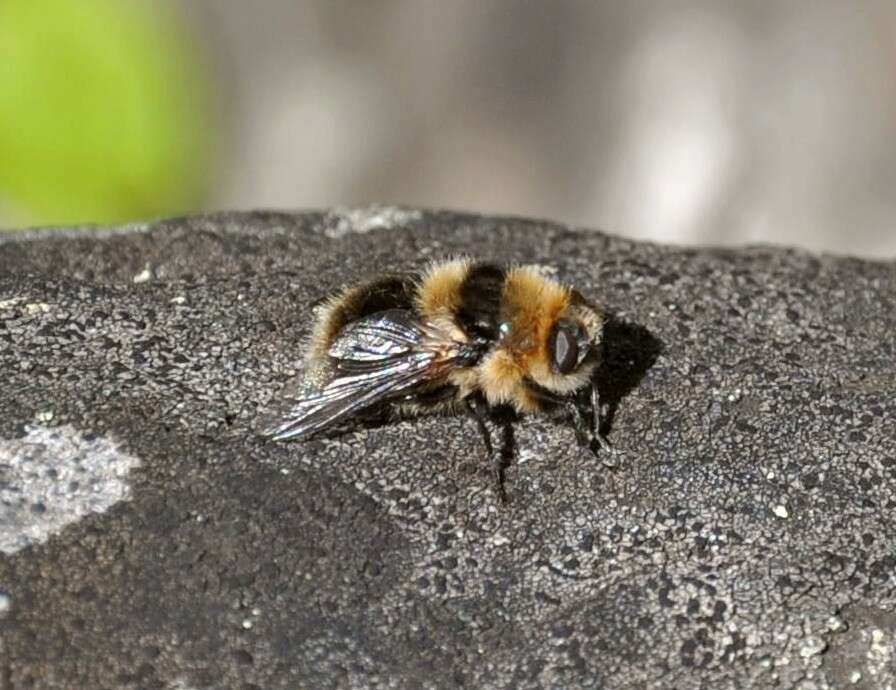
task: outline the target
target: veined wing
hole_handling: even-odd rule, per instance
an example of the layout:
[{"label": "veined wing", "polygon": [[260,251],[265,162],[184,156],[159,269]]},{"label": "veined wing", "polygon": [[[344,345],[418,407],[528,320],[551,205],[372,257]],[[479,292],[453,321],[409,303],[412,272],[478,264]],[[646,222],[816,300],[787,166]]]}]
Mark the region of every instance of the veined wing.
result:
[{"label": "veined wing", "polygon": [[335,376],[319,390],[308,393],[293,406],[282,423],[267,430],[265,434],[275,440],[302,439],[340,423],[377,404],[401,397],[442,376],[453,366],[467,365],[473,356],[471,345],[450,340],[436,332],[430,325],[422,323],[409,311],[396,309],[375,313],[346,326],[330,347],[329,353]]}]

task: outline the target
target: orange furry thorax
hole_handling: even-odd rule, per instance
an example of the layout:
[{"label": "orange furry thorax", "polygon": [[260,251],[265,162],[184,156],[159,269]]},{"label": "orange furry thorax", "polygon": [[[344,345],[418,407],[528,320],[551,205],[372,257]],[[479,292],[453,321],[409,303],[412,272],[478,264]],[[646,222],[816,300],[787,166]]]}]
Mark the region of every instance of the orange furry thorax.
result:
[{"label": "orange furry thorax", "polygon": [[549,332],[555,322],[570,306],[570,292],[568,288],[545,278],[533,267],[526,266],[512,269],[508,272],[504,288],[502,318],[511,325],[507,340],[507,348],[518,357],[531,360],[545,357]]}]

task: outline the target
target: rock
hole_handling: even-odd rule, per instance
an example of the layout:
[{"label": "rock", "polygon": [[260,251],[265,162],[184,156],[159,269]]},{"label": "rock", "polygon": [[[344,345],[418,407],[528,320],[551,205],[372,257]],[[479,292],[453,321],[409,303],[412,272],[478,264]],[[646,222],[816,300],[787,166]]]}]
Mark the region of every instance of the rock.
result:
[{"label": "rock", "polygon": [[[738,687],[807,682],[824,689],[853,678],[893,683],[892,672],[866,658],[872,629],[887,641],[896,633],[896,375],[896,265],[762,247],[728,250],[660,247],[542,222],[376,207],[323,213],[226,213],[117,229],[72,229],[0,235],[0,523],[57,520],[0,554],[0,588],[9,604],[0,620],[0,677],[14,687],[214,686],[263,688],[397,685],[429,687]],[[495,501],[473,423],[460,418],[429,418],[371,427],[303,444],[265,443],[256,433],[295,372],[315,299],[364,273],[416,267],[431,258],[457,254],[545,265],[611,310],[606,365],[599,376],[613,407],[609,438],[622,455],[615,470],[577,447],[572,430],[535,417],[515,424],[506,508]],[[64,458],[52,466],[54,442],[92,469],[79,479]],[[72,520],[57,519],[71,495],[84,493]],[[120,459],[97,472],[91,447]],[[110,508],[111,480],[127,484]]]}]

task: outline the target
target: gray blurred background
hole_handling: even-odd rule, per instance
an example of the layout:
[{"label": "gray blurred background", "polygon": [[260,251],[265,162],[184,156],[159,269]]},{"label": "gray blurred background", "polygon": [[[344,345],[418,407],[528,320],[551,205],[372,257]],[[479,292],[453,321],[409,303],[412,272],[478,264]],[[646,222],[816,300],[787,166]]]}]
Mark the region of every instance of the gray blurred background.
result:
[{"label": "gray blurred background", "polygon": [[228,156],[212,207],[318,207],[375,201],[539,216],[661,242],[702,243],[772,242],[875,256],[896,255],[896,3],[889,0],[847,2],[808,0],[779,3],[655,0],[635,2],[382,2],[183,0],[191,19],[210,44],[228,106]]},{"label": "gray blurred background", "polygon": [[171,0],[210,85],[216,151],[202,174],[208,187],[186,211],[208,208],[315,208],[375,202],[536,216],[659,242],[728,244],[771,242],[877,257],[895,256],[896,122],[896,3],[891,0],[795,0],[779,3],[666,0],[571,2],[262,0]]}]

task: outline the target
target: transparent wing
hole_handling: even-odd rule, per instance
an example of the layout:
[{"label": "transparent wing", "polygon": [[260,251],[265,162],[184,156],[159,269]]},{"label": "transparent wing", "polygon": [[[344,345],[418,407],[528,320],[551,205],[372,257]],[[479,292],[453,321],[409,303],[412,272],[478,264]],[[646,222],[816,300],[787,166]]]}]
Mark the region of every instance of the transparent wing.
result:
[{"label": "transparent wing", "polygon": [[419,322],[410,312],[403,310],[389,310],[371,315],[350,324],[341,332],[328,352],[336,375],[319,390],[309,392],[292,407],[282,422],[265,431],[265,435],[275,440],[302,439],[340,423],[360,412],[381,403],[406,395],[418,387],[442,375],[448,367],[469,357],[462,344],[438,338],[429,327]]}]

